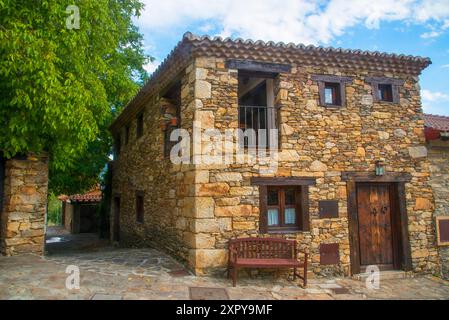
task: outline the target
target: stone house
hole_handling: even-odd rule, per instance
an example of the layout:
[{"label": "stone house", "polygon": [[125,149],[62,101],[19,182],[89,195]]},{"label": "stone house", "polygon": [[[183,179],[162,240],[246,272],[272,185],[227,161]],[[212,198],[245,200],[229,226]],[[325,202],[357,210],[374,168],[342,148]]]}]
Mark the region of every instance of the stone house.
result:
[{"label": "stone house", "polygon": [[[426,114],[424,115],[425,123],[425,129],[428,153],[428,157],[430,164],[430,183],[434,192],[435,202],[435,216],[449,216],[449,117]],[[449,280],[449,247],[439,247],[440,252],[442,276]]]},{"label": "stone house", "polygon": [[6,255],[11,255],[27,253],[43,254],[44,250],[45,226],[45,218],[47,203],[48,175],[48,159],[47,155],[43,154],[39,156],[32,155],[24,156],[19,156],[9,159],[2,157],[0,151],[0,253]]},{"label": "stone house", "polygon": [[58,198],[62,203],[62,218],[61,216],[62,224],[66,230],[73,234],[84,233],[93,233],[97,232],[98,224],[98,218],[97,214],[102,197],[101,191],[99,186],[83,194],[76,194],[68,196],[59,196]]},{"label": "stone house", "polygon": [[[197,274],[222,271],[227,265],[227,247],[229,239],[248,236],[284,237],[298,240],[301,248],[310,252],[309,271],[319,275],[347,275],[360,273],[369,265],[377,265],[382,269],[412,270],[416,272],[439,272],[439,259],[435,239],[433,216],[434,198],[429,182],[429,164],[425,147],[424,122],[421,105],[419,75],[431,63],[429,58],[268,42],[201,37],[187,33],[140,91],[110,126],[115,142],[115,155],[112,167],[112,239],[125,245],[158,247],[181,259]],[[177,142],[172,135],[175,128],[191,135],[192,139],[181,139],[185,151],[181,161],[173,161],[170,152]],[[274,147],[254,163],[253,150],[266,150],[268,145]],[[246,161],[235,161],[241,152],[249,154]],[[222,134],[224,141],[219,141],[207,131]],[[253,136],[251,129],[270,133]],[[223,160],[222,153],[232,156]],[[203,161],[211,158],[224,161]]]}]

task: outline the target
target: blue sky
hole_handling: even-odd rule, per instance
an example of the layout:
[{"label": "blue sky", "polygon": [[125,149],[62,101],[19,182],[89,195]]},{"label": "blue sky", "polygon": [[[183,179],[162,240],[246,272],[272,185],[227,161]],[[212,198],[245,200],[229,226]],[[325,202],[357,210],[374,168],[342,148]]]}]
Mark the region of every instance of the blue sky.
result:
[{"label": "blue sky", "polygon": [[299,43],[367,50],[392,52],[430,57],[433,63],[421,75],[422,98],[424,111],[428,113],[449,115],[449,0],[376,0],[285,0],[281,2],[273,0],[208,0],[167,0],[163,1],[143,0],[146,8],[137,22],[144,36],[146,52],[157,59],[146,67],[151,73],[178,42],[187,30],[195,34],[261,40]]}]

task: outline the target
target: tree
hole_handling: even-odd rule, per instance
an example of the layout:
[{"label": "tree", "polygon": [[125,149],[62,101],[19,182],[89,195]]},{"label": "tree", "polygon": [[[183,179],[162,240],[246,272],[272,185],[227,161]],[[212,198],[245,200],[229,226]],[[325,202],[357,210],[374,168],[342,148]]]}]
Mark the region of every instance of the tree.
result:
[{"label": "tree", "polygon": [[[6,157],[22,154],[48,152],[50,156],[50,188],[56,192],[78,192],[91,187],[106,164],[111,148],[111,139],[106,128],[126,102],[132,98],[147,76],[143,66],[150,58],[143,53],[142,37],[131,18],[139,15],[144,5],[137,0],[0,0],[0,125],[1,129],[0,148]],[[68,5],[76,5],[79,10],[79,29],[67,27],[66,22],[72,23],[75,11],[66,11]]]}]

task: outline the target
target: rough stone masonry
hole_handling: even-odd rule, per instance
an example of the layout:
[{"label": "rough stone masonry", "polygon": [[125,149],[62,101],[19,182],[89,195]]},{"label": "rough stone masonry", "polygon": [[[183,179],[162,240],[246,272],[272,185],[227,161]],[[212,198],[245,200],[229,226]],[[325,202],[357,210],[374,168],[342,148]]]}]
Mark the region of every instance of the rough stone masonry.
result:
[{"label": "rough stone masonry", "polygon": [[[387,173],[408,174],[412,177],[405,184],[405,205],[408,218],[408,231],[412,268],[416,272],[439,273],[439,258],[435,243],[433,219],[434,201],[429,181],[429,163],[426,156],[423,119],[418,75],[430,62],[423,58],[363,53],[359,51],[325,50],[319,48],[237,40],[200,38],[188,33],[141,91],[110,127],[120,149],[113,165],[113,195],[120,205],[115,211],[119,210],[120,240],[123,245],[138,246],[154,246],[162,248],[179,258],[198,274],[209,273],[225,269],[227,262],[227,245],[229,240],[236,237],[269,235],[260,233],[261,214],[259,186],[251,184],[251,178],[260,177],[259,167],[245,164],[172,164],[164,154],[164,135],[167,130],[164,93],[175,82],[179,83],[179,105],[178,126],[192,133],[193,121],[199,121],[204,129],[213,128],[222,132],[226,129],[239,127],[238,80],[239,71],[226,65],[229,58],[290,65],[290,71],[278,73],[274,80],[274,99],[279,137],[279,170],[271,177],[291,177],[314,178],[316,183],[308,189],[310,229],[306,231],[270,233],[269,236],[296,239],[302,248],[310,253],[310,270],[317,275],[351,274],[347,182],[341,178],[344,172],[374,173],[376,161],[382,160]],[[313,75],[327,75],[352,78],[350,82],[344,84],[345,105],[339,108],[327,108],[320,103],[319,83],[313,79]],[[376,101],[369,76],[400,80],[397,103]],[[330,265],[320,264],[320,245],[329,243],[338,244],[338,262]],[[333,218],[319,218],[319,204],[321,200],[338,200],[338,216]],[[144,219],[136,222],[136,195],[143,195]],[[138,115],[143,115],[143,134],[137,138]],[[202,141],[202,145],[213,148],[211,141]]]},{"label": "rough stone masonry", "polygon": [[0,232],[0,253],[7,255],[13,255],[25,253],[33,253],[41,255],[44,251],[45,231],[45,218],[47,203],[48,175],[48,159],[46,155],[34,156],[36,155],[27,155],[29,156],[17,157],[5,161],[3,188],[3,210],[1,211]]}]

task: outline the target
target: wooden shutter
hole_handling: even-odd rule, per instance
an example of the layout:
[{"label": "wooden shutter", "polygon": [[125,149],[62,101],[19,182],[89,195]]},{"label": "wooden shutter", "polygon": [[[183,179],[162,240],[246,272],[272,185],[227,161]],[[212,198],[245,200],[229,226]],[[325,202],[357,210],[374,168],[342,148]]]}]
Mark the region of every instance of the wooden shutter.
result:
[{"label": "wooden shutter", "polygon": [[259,188],[259,207],[260,212],[259,225],[259,229],[260,233],[267,233],[267,186],[265,185],[260,185]]}]

